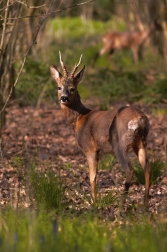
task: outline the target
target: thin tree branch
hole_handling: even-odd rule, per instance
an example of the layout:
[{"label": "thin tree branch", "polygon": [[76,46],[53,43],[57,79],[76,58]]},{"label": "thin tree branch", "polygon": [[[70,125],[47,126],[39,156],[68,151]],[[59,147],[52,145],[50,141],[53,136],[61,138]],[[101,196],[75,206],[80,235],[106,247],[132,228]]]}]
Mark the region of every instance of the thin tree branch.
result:
[{"label": "thin tree branch", "polygon": [[24,5],[28,8],[32,9],[36,9],[46,6],[46,4],[45,4],[38,6],[30,6],[25,3],[18,0],[16,0],[16,1],[11,3],[10,5],[9,2],[6,6],[1,9],[0,10],[1,11],[6,10],[4,9],[8,9],[8,7],[13,5],[18,2],[19,3]]},{"label": "thin tree branch", "polygon": [[46,6],[46,4],[45,4],[38,6],[30,6],[25,3],[18,0],[15,1],[19,3],[20,3],[26,6],[27,8],[34,9],[40,8]]},{"label": "thin tree branch", "polygon": [[12,93],[13,89],[16,85],[19,79],[22,72],[28,55],[31,49],[35,42],[40,29],[47,17],[52,14],[55,13],[71,8],[81,5],[92,2],[97,1],[95,0],[92,0],[78,4],[72,5],[68,7],[62,9],[49,13],[47,13],[43,15],[39,15],[38,17],[40,17],[40,21],[38,27],[37,25],[37,29],[32,42],[27,51],[23,60],[23,62],[21,66],[20,70],[15,81],[15,82],[10,91],[7,99],[5,102],[5,103],[0,112],[0,114],[4,111],[6,107]]},{"label": "thin tree branch", "polygon": [[[3,25],[2,34],[0,44],[0,60],[2,57],[3,47],[5,35],[6,26],[7,22],[8,8],[6,8],[5,11],[5,13]],[[1,160],[3,160],[2,147],[2,133],[3,119],[3,115],[4,114],[0,113],[0,154]],[[0,100],[1,98],[2,100],[0,102],[0,106],[3,106],[3,97],[2,96],[0,91]],[[7,2],[7,6],[9,6],[9,0]],[[0,82],[0,90],[1,92],[1,80]]]},{"label": "thin tree branch", "polygon": [[1,114],[5,109],[12,93],[13,89],[16,85],[19,79],[23,69],[28,55],[31,49],[35,42],[40,29],[44,22],[47,16],[45,17],[42,18],[44,19],[41,19],[38,26],[37,25],[37,29],[32,42],[27,51],[23,60],[23,62],[21,66],[20,70],[18,74],[14,84],[10,90],[7,100],[6,100],[4,105],[0,112]]},{"label": "thin tree branch", "polygon": [[[0,45],[0,57],[2,54],[3,46],[5,35],[5,31],[7,22],[8,8],[6,8],[5,13],[3,27],[1,40]],[[8,3],[9,5],[9,0],[7,2],[8,7],[9,6]]]},{"label": "thin tree branch", "polygon": [[[3,47],[5,35],[5,33],[7,21],[8,9],[10,8],[6,8],[5,11],[3,26],[1,39],[0,44],[0,60],[2,57]],[[2,133],[3,119],[3,115],[4,114],[0,113],[0,154],[1,160],[3,160],[2,147]],[[1,92],[1,80],[0,83],[0,99],[2,99],[0,102],[0,105],[2,109],[3,104],[3,98]],[[9,4],[9,0],[7,0],[7,7]],[[1,61],[0,63],[1,65]],[[3,113],[3,110],[2,111]]]},{"label": "thin tree branch", "polygon": [[[79,6],[93,2],[97,1],[95,0],[91,0],[77,4],[71,5],[67,7],[51,12],[47,14],[34,15],[33,17],[37,18],[41,17],[40,18],[47,15],[47,17],[56,13],[64,11],[68,9],[69,9]],[[12,18],[8,18],[8,20],[16,20],[28,18],[30,18],[33,16],[21,16],[23,17]],[[0,20],[2,20],[1,18]]]},{"label": "thin tree branch", "polygon": [[7,8],[11,6],[14,5],[15,2],[14,2],[10,4],[9,5],[9,1],[8,1],[6,6],[1,9],[0,10],[1,11],[6,10],[4,9],[9,9]]}]

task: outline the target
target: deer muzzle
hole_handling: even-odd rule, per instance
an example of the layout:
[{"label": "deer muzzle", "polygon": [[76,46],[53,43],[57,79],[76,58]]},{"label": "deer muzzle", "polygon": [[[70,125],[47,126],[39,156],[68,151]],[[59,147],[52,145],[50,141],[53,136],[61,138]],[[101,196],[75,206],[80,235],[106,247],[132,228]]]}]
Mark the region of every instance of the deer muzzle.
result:
[{"label": "deer muzzle", "polygon": [[60,98],[61,103],[65,103],[70,101],[69,100],[68,96],[61,96],[61,100]]}]

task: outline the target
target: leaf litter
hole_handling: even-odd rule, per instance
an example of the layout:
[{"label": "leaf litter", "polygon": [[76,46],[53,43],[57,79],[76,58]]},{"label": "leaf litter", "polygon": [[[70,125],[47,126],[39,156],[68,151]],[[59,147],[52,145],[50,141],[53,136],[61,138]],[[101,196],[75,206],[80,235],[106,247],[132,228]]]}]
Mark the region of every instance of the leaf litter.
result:
[{"label": "leaf litter", "polygon": [[[30,207],[33,203],[33,199],[31,199],[30,187],[26,181],[26,177],[32,167],[39,171],[47,171],[52,168],[56,176],[60,176],[63,180],[67,189],[65,199],[68,203],[67,211],[75,208],[76,211],[83,211],[91,207],[89,175],[86,158],[76,143],[73,131],[66,121],[62,112],[57,104],[49,106],[43,106],[38,109],[31,107],[22,107],[16,106],[8,109],[7,116],[6,126],[3,131],[2,138],[2,157],[0,163],[0,185],[1,189],[0,196],[0,203],[2,207],[10,204],[15,207],[21,206]],[[125,179],[124,173],[118,162],[112,162],[112,167],[108,169],[103,168],[98,171],[98,191],[100,200],[112,193],[113,197],[117,196],[117,200],[101,207],[105,215],[109,217],[112,211],[115,216],[119,203],[119,199],[123,191],[123,186]],[[167,115],[153,115],[148,107],[139,107],[146,113],[150,121],[150,132],[148,136],[148,151],[150,159],[154,159],[161,156],[162,162],[166,163],[167,133]],[[151,186],[150,193],[149,212],[156,214],[162,213],[167,217],[167,174],[166,169],[158,179],[156,184]],[[127,200],[126,207],[133,210],[137,207],[139,209],[143,207],[144,190],[144,186],[136,182],[135,177],[132,182]]]}]

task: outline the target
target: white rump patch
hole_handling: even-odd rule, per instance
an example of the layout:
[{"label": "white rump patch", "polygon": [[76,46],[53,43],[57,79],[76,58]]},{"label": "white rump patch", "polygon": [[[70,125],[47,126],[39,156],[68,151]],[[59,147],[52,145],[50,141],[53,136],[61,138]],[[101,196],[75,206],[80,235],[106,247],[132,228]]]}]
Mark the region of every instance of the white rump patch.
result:
[{"label": "white rump patch", "polygon": [[135,130],[138,128],[138,120],[134,119],[136,120],[130,120],[128,124],[128,129]]}]

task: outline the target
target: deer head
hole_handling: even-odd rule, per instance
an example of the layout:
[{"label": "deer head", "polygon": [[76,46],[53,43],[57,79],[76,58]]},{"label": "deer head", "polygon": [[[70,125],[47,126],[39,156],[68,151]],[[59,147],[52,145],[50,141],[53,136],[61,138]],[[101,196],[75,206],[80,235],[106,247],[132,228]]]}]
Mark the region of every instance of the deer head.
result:
[{"label": "deer head", "polygon": [[85,66],[78,72],[76,74],[76,71],[81,63],[82,55],[81,56],[79,62],[74,66],[73,70],[69,73],[61,58],[61,54],[59,51],[60,63],[61,64],[63,71],[63,75],[59,72],[55,66],[51,65],[50,67],[50,71],[53,78],[57,83],[58,85],[58,99],[61,104],[68,106],[73,103],[78,93],[77,90],[77,86],[78,84],[81,80],[82,79],[85,67]]}]

